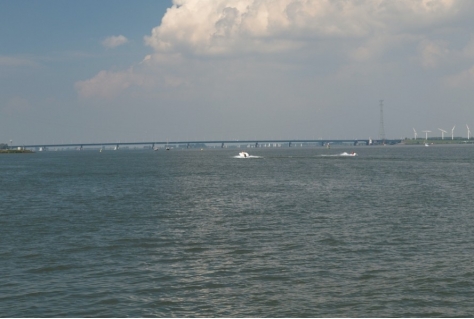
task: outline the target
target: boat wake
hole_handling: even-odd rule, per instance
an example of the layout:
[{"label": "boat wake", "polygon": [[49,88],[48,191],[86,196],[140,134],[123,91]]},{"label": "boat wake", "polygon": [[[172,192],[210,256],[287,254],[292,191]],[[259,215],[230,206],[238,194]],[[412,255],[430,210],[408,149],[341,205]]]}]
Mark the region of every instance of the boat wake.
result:
[{"label": "boat wake", "polygon": [[353,152],[350,153],[344,152],[339,155],[341,156],[357,156],[357,153]]},{"label": "boat wake", "polygon": [[236,158],[249,159],[254,158],[252,159],[259,158],[263,158],[260,156],[249,155],[247,152],[240,152],[239,155],[233,157]]},{"label": "boat wake", "polygon": [[328,155],[326,154],[320,156],[327,157],[351,157],[358,156],[358,154],[354,152],[349,153],[345,152],[338,154],[334,154]]}]

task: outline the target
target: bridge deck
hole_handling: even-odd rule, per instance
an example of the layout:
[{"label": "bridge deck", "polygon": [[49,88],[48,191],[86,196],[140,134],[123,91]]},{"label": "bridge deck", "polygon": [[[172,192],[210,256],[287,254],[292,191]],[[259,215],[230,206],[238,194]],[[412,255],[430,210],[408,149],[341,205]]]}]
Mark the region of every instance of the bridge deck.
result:
[{"label": "bridge deck", "polygon": [[[12,145],[11,148],[16,148],[20,147],[24,148],[57,147],[79,147],[110,146],[150,145],[152,146],[159,145],[182,145],[205,144],[218,144],[222,145],[229,144],[251,144],[255,145],[264,144],[286,144],[288,145],[300,143],[312,143],[324,145],[329,144],[353,143],[354,145],[359,144],[369,144],[371,140],[367,139],[345,139],[341,140],[333,139],[320,139],[316,140],[312,139],[300,139],[278,140],[260,139],[262,140],[208,140],[186,141],[157,141],[135,142],[116,142],[94,143],[73,143],[51,144],[38,144],[16,145]],[[396,144],[401,143],[401,139],[388,139],[383,142],[386,144]],[[377,144],[383,144],[382,141],[372,140],[372,143]]]}]

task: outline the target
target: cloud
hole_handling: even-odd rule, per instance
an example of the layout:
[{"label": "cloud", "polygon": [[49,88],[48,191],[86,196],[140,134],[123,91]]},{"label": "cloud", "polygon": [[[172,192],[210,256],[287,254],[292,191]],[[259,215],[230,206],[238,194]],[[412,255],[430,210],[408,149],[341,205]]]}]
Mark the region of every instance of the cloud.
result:
[{"label": "cloud", "polygon": [[138,68],[130,67],[129,69],[121,71],[107,71],[103,70],[93,77],[89,79],[75,82],[75,88],[81,98],[98,98],[111,99],[126,93],[128,89],[135,87],[139,87],[147,89],[159,86],[156,81],[160,80],[163,81],[163,77],[151,76],[144,70],[149,67],[143,64],[142,68]]},{"label": "cloud", "polygon": [[[462,55],[467,58],[472,59],[474,58],[474,38],[465,46],[465,47],[462,51]],[[474,37],[474,33],[473,36]]]},{"label": "cloud", "polygon": [[125,44],[129,41],[128,40],[125,36],[121,35],[117,36],[112,36],[108,37],[102,41],[102,45],[107,48],[114,48]]},{"label": "cloud", "polygon": [[424,40],[419,44],[418,49],[420,57],[420,61],[421,65],[425,68],[435,68],[439,65],[440,61],[446,58],[450,53],[446,42],[442,41],[436,41]]},{"label": "cloud", "polygon": [[320,41],[331,39],[360,39],[375,34],[384,33],[403,32],[409,29],[428,27],[439,21],[455,15],[457,11],[457,0],[399,0],[395,1],[379,0],[363,0],[359,1],[329,0],[310,1],[306,0],[215,0],[204,5],[201,0],[175,0],[173,7],[169,9],[163,18],[161,25],[153,29],[150,36],[145,37],[145,43],[159,52],[182,52],[199,55],[220,55],[239,54],[247,52],[261,52],[268,53],[279,51],[299,49],[309,42]]},{"label": "cloud", "polygon": [[453,75],[447,76],[445,79],[445,83],[449,86],[455,88],[468,88],[472,89],[474,87],[473,82],[474,84],[474,66],[473,66],[468,69]]},{"label": "cloud", "polygon": [[102,71],[92,78],[84,81],[78,81],[75,85],[75,87],[81,97],[89,98],[94,97],[110,98],[115,96],[135,83],[133,71],[131,70],[117,72],[107,71]]},{"label": "cloud", "polygon": [[29,59],[15,57],[5,56],[0,56],[0,66],[13,67],[35,67],[39,65],[34,61]]},{"label": "cloud", "polygon": [[[360,0],[356,1],[338,0],[215,0],[211,1],[193,0],[174,0],[172,7],[168,9],[159,26],[152,29],[150,35],[144,37],[145,44],[153,49],[153,53],[145,57],[136,68],[124,71],[102,71],[90,79],[76,83],[76,88],[82,97],[97,97],[112,98],[136,87],[152,88],[156,93],[172,89],[181,91],[180,99],[191,91],[195,92],[192,98],[206,97],[218,95],[213,88],[229,84],[229,93],[245,81],[253,81],[263,94],[270,94],[291,82],[306,87],[339,81],[352,82],[362,74],[376,78],[378,73],[402,70],[413,72],[413,63],[424,69],[436,69],[453,57],[455,50],[450,47],[449,36],[458,33],[459,29],[445,29],[462,14],[467,14],[468,0]],[[264,74],[271,74],[275,77],[272,81],[264,81]]]}]

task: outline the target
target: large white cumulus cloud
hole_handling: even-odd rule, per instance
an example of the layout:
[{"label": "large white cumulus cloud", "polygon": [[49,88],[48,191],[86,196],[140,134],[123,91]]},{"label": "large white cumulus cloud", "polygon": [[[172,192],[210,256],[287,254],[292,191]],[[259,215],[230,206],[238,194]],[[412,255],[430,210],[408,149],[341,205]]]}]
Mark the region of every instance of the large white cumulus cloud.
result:
[{"label": "large white cumulus cloud", "polygon": [[145,38],[146,43],[159,52],[170,52],[177,51],[200,55],[233,54],[251,51],[269,52],[299,48],[310,41],[333,38],[361,38],[376,33],[402,32],[411,28],[419,28],[428,27],[435,23],[449,18],[456,14],[459,9],[459,1],[453,0],[298,0],[215,0],[211,1],[191,0],[175,0],[173,7],[168,10],[162,21],[161,25],[153,29],[151,35]]},{"label": "large white cumulus cloud", "polygon": [[[180,66],[187,65],[187,70],[198,69],[189,63],[202,63],[202,58],[241,59],[251,56],[267,62],[274,56],[291,58],[293,63],[306,63],[324,55],[327,62],[344,67],[347,61],[359,62],[372,61],[384,55],[387,51],[401,48],[408,43],[413,46],[416,57],[412,58],[425,68],[436,68],[442,59],[449,59],[448,50],[443,39],[430,39],[427,35],[431,30],[458,17],[470,0],[214,0],[210,1],[196,0],[174,0],[172,7],[168,9],[159,26],[155,27],[144,39],[147,46],[153,47],[154,53],[144,59],[143,64],[160,78],[156,83],[188,83],[194,74],[186,74]],[[129,87],[146,83],[137,79],[143,76],[138,73],[145,68],[137,68],[132,71],[118,72],[101,71],[92,79],[80,82],[76,86],[81,95],[88,97],[95,96],[111,97]]]},{"label": "large white cumulus cloud", "polygon": [[[441,58],[448,58],[448,48],[440,48],[446,41],[427,38],[426,31],[457,17],[469,0],[214,0],[210,1],[194,0],[174,0],[172,7],[168,9],[159,26],[153,28],[150,35],[144,37],[146,45],[153,47],[154,53],[144,59],[143,64],[154,69],[156,76],[161,78],[155,83],[189,83],[192,74],[185,74],[181,66],[186,64],[189,71],[195,68],[188,63],[201,63],[200,58],[239,59],[257,54],[261,60],[271,61],[271,56],[291,57],[295,63],[305,63],[325,54],[332,56],[331,63],[335,64],[350,61],[370,61],[381,56],[388,50],[393,50],[408,43],[412,44],[419,56],[415,59],[422,67],[431,68],[438,66]],[[136,79],[144,77],[139,72],[145,68],[137,68],[130,71],[102,71],[92,79],[79,82],[76,87],[81,95],[88,97],[96,96],[111,97],[132,86],[146,83]],[[336,57],[344,59],[336,62]]]}]

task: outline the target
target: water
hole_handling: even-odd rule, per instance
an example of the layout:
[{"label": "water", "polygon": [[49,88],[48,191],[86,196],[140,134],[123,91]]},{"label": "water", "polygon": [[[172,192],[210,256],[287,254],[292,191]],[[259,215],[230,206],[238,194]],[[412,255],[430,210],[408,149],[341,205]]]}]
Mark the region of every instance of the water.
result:
[{"label": "water", "polygon": [[[249,153],[263,158],[237,159],[238,150],[107,151],[47,152],[32,154],[3,154],[0,158],[0,317],[143,317],[147,316],[212,317],[457,317],[470,317],[474,312],[474,245],[472,191],[474,184],[474,146],[406,147],[361,147],[356,148],[250,149]],[[357,157],[324,156],[353,150],[359,153]]]}]

